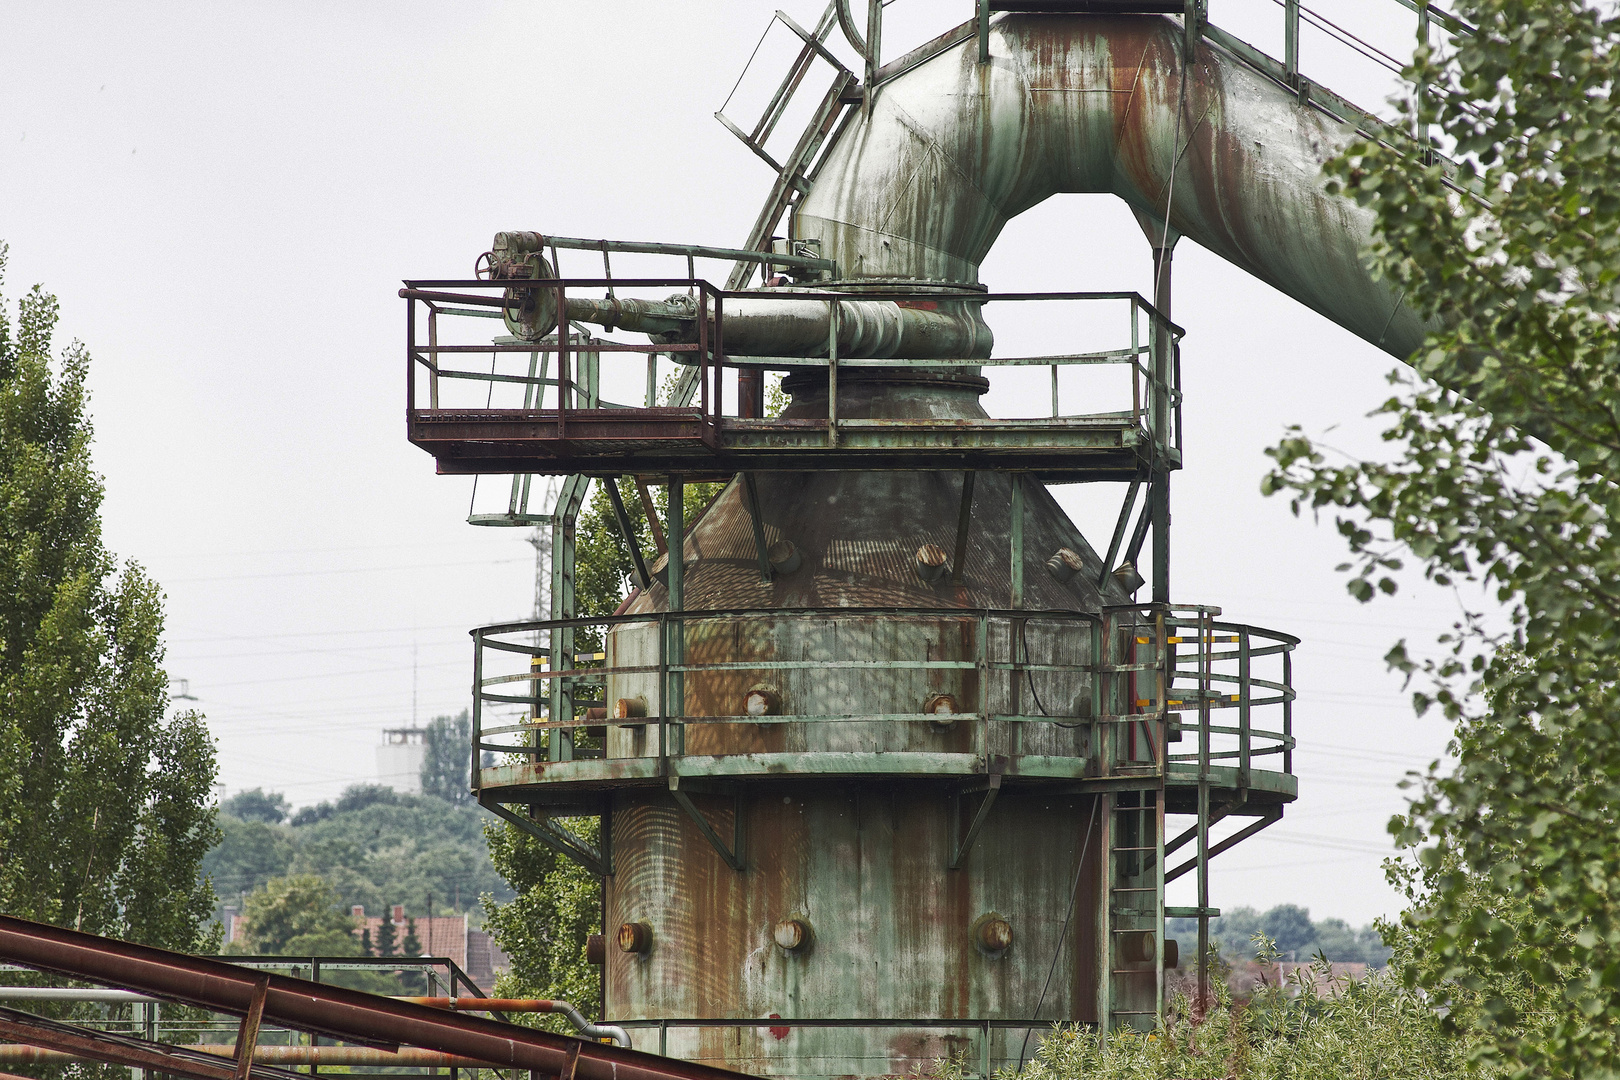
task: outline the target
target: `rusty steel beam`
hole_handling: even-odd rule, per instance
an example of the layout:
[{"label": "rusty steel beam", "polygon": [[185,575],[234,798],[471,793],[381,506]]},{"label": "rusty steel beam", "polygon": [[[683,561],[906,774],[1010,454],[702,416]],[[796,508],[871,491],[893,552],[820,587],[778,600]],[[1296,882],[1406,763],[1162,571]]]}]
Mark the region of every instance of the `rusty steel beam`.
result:
[{"label": "rusty steel beam", "polygon": [[[414,1068],[490,1068],[489,1064],[478,1060],[434,1051],[406,1048],[394,1052],[368,1047],[346,1046],[308,1046],[260,1045],[255,1047],[253,1059],[256,1064],[279,1066],[359,1066]],[[46,1048],[26,1043],[0,1044],[0,1065],[55,1064],[82,1061],[109,1061],[104,1048],[100,1047],[70,1051]],[[228,1076],[235,1049],[231,1044],[195,1044],[171,1047],[185,1054],[204,1054],[221,1058],[221,1065],[217,1070],[209,1063],[202,1063],[203,1072]],[[160,1055],[162,1063],[144,1066],[174,1072],[174,1056]],[[143,1067],[137,1062],[116,1061],[112,1063]],[[157,1061],[148,1056],[142,1061]]]},{"label": "rusty steel beam", "polygon": [[[551,1075],[572,1071],[573,1080],[737,1080],[739,1073],[579,1039],[281,975],[270,975],[265,983],[263,1022],[321,1035],[393,1049],[404,1044]],[[91,935],[0,915],[0,960],[91,982],[112,985],[224,1013],[246,1015],[252,1006],[259,974],[225,963]],[[234,1080],[234,1070],[226,1069],[220,1077],[205,1080]]]}]

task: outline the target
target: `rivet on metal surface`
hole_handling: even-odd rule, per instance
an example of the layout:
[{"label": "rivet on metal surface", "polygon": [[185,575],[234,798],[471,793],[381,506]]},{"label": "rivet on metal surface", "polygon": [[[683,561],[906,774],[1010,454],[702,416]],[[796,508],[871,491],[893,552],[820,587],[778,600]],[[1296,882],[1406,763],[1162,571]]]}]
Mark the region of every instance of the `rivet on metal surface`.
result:
[{"label": "rivet on metal surface", "polygon": [[809,922],[800,918],[788,918],[777,922],[773,928],[772,935],[775,944],[784,951],[792,953],[807,951],[814,938]]},{"label": "rivet on metal surface", "polygon": [[644,954],[650,951],[653,939],[653,932],[649,923],[636,921],[624,923],[618,928],[617,941],[621,952],[635,954]]},{"label": "rivet on metal surface", "polygon": [[941,546],[930,543],[918,548],[915,554],[915,571],[925,581],[933,582],[941,578],[946,571],[950,554]]},{"label": "rivet on metal surface", "polygon": [[1013,931],[1009,922],[999,914],[989,913],[976,920],[971,929],[971,937],[976,947],[986,955],[997,956],[1004,955],[1013,943]]}]

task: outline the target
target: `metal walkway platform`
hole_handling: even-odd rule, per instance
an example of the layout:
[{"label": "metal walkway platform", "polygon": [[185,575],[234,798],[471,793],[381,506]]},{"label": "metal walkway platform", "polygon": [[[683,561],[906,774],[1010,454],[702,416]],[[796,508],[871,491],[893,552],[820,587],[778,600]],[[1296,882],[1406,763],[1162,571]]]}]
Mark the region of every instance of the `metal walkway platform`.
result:
[{"label": "metal walkway platform", "polygon": [[[631,281],[604,279],[411,281],[400,291],[408,305],[407,438],[433,456],[440,474],[624,475],[681,473],[693,479],[759,471],[1010,470],[1029,472],[1044,482],[1141,481],[1181,465],[1179,331],[1135,293],[950,294],[890,288],[882,293],[728,292],[692,278]],[[787,356],[729,354],[722,333],[710,333],[727,301],[860,303],[864,296],[911,307],[1081,302],[1092,312],[1107,302],[1129,317],[1120,347],[1051,355],[923,358],[855,356]],[[874,370],[977,382],[982,370],[1046,369],[1051,403],[1047,415],[1008,418],[931,416],[867,418],[847,415],[851,383]],[[526,328],[518,309],[604,287],[612,292],[611,304],[631,307],[635,288],[690,289],[699,328],[695,341],[646,344],[602,337],[574,322],[559,353],[555,327],[542,336],[530,321],[527,335],[503,335],[482,343],[445,340],[473,319],[503,319],[509,327]],[[741,387],[749,379],[756,395],[762,369],[826,381],[827,416],[769,418]],[[691,405],[673,407],[659,400],[658,371],[686,372],[697,384]],[[1116,406],[1105,411],[1064,414],[1061,382],[1086,378],[1086,393],[1066,396]],[[639,364],[648,366],[642,404],[610,402],[605,395],[640,377]]]}]

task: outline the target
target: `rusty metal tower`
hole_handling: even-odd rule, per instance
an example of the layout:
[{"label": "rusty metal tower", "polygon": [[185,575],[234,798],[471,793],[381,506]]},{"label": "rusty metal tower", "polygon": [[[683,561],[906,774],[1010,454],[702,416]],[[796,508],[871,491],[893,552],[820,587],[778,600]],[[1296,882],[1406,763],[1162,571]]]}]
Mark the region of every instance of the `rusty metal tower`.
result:
[{"label": "rusty metal tower", "polygon": [[[1375,120],[1298,77],[1296,49],[1280,64],[1208,24],[1195,1],[1044,3],[991,19],[991,6],[911,54],[881,62],[882,4],[871,0],[863,33],[843,0],[808,30],[777,13],[798,54],[757,124],[724,123],[779,173],[746,244],[735,249],[499,233],[474,280],[407,281],[409,433],[446,474],[512,475],[507,511],[474,520],[551,529],[551,618],[475,629],[473,787],[482,803],[603,878],[605,1015],[645,1049],[771,1076],[834,1077],[905,1074],[952,1056],[979,1077],[1017,1062],[1054,1020],[1148,1029],[1163,1011],[1165,968],[1206,957],[1209,859],[1279,819],[1294,795],[1290,637],[1176,602],[1170,586],[1170,479],[1182,462],[1181,330],[1169,318],[1171,251],[1184,234],[1398,356],[1410,351],[1423,329],[1359,263],[1367,217],[1322,189],[1317,166]],[[1133,207],[1154,251],[1156,294],[989,292],[977,269],[1007,219],[1059,191],[1113,191]],[[576,617],[573,523],[590,481],[635,476],[660,558],[648,564],[616,483],[606,485],[636,567],[636,589],[613,617]],[[1047,304],[1112,317],[1113,340],[1037,356],[997,355],[990,327]],[[1050,370],[1051,408],[1034,417],[992,419],[979,404],[991,370]],[[1048,484],[1114,484],[1122,495],[1116,527],[1095,547],[1067,520]],[[764,143],[815,70],[831,75],[793,152],[777,162]],[[667,255],[667,278],[614,278],[612,257]],[[686,484],[720,479],[722,492],[691,521],[681,510]],[[1197,874],[1197,905],[1167,909],[1164,883]],[[501,318],[507,334],[456,344],[450,327]],[[762,381],[779,371],[792,404],[766,417]],[[550,504],[529,506],[532,476],[565,476]],[[1198,918],[1198,941],[1166,941],[1166,916]],[[640,402],[612,402],[613,388],[646,365]],[[866,61],[850,71],[826,45],[838,31]],[[599,275],[564,275],[562,255],[602,260]],[[659,400],[659,371],[684,373],[673,400]],[[730,264],[723,287],[698,272],[698,261]],[[668,487],[662,530],[648,486]]]}]

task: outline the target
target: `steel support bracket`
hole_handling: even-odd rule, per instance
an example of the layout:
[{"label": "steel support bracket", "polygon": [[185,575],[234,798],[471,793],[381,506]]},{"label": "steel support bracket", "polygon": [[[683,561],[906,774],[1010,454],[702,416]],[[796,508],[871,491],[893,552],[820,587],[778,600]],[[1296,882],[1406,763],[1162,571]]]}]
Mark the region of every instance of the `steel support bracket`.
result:
[{"label": "steel support bracket", "polygon": [[598,877],[611,876],[613,872],[610,859],[598,848],[546,816],[528,818],[495,801],[481,798],[480,805],[558,852]]},{"label": "steel support bracket", "polygon": [[668,788],[676,803],[685,811],[726,864],[736,871],[743,872],[745,868],[743,857],[744,825],[742,798],[740,791],[733,791],[733,838],[729,848],[721,839],[707,819],[692,801],[689,792],[693,790],[690,786],[683,790],[680,775],[671,775],[668,779]]},{"label": "steel support bracket", "polygon": [[962,487],[957,530],[951,566],[950,581],[953,586],[960,586],[962,582],[967,544],[971,520],[976,473],[972,471],[963,472]]},{"label": "steel support bracket", "polygon": [[772,572],[760,510],[755,475],[751,472],[744,472],[742,476],[744,487],[745,500],[750,517],[762,584],[772,581]]},{"label": "steel support bracket", "polygon": [[638,583],[643,590],[650,589],[652,580],[645,562],[638,537],[629,518],[627,510],[617,486],[618,477],[605,477],[600,480],[606,488],[615,518],[633,561]]},{"label": "steel support bracket", "polygon": [[951,847],[952,854],[947,868],[953,870],[960,869],[988,817],[1001,789],[1002,773],[989,774],[984,785],[984,794],[978,806],[967,832],[958,841],[957,834],[960,828],[960,804],[965,791],[954,792],[950,798],[949,817],[951,828]]},{"label": "steel support bracket", "polygon": [[261,975],[255,983],[249,1007],[240,1023],[235,1046],[235,1080],[249,1080],[269,987],[269,975]]},{"label": "steel support bracket", "polygon": [[[1255,822],[1210,848],[1207,857],[1211,859],[1282,819],[1282,810],[1278,807]],[[1172,870],[1167,871],[1164,878],[1166,884],[1195,869],[1199,861],[1196,856]]]}]

